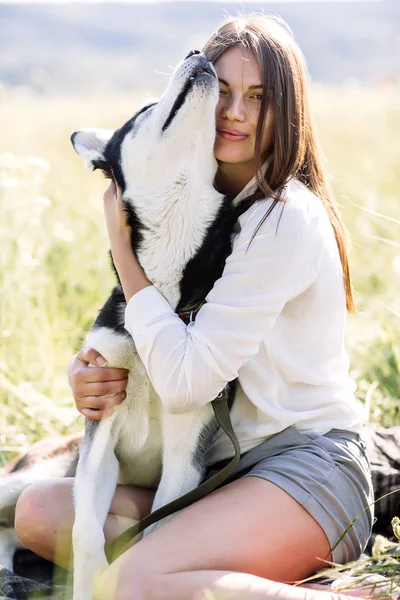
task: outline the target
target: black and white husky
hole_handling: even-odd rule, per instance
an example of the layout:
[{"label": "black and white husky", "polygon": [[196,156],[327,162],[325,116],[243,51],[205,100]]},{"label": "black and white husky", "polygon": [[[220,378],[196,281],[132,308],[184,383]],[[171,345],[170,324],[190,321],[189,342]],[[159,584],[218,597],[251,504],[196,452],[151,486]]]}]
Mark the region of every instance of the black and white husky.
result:
[{"label": "black and white husky", "polygon": [[[231,250],[231,235],[239,210],[212,186],[217,166],[213,153],[215,137],[215,112],[219,91],[215,70],[202,53],[193,50],[177,67],[160,102],[145,107],[117,131],[80,130],[71,137],[76,152],[87,159],[89,168],[101,168],[114,177],[121,190],[128,223],[133,227],[132,246],[147,276],[166,298],[177,313],[187,313],[199,307],[216,280],[222,273],[226,258]],[[198,486],[204,472],[204,456],[218,428],[210,403],[199,411],[171,415],[163,406],[152,386],[130,336],[124,328],[125,302],[121,286],[116,286],[84,342],[104,355],[109,365],[129,369],[127,396],[110,417],[99,422],[86,420],[86,429],[75,480],[74,497],[76,515],[73,530],[74,565],[74,600],[90,600],[94,577],[107,566],[104,545],[103,527],[117,483],[157,489],[152,511],[179,497]]]}]

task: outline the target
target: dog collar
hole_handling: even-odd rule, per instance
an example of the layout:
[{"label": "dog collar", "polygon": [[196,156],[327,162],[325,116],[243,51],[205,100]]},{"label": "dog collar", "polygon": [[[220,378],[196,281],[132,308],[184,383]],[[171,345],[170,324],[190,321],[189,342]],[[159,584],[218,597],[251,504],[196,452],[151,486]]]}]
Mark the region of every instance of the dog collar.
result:
[{"label": "dog collar", "polygon": [[188,311],[178,313],[178,315],[183,321],[186,325],[188,325],[195,320],[195,318],[201,308],[205,303],[205,301],[202,301],[195,309]]}]

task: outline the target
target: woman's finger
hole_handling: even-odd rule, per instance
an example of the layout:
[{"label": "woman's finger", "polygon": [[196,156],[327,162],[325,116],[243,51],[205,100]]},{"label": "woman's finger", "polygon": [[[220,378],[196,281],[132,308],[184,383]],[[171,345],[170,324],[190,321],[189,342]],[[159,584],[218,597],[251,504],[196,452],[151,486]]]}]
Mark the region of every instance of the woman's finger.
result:
[{"label": "woman's finger", "polygon": [[127,378],[115,381],[95,381],[90,383],[86,382],[82,383],[77,383],[74,390],[75,395],[82,397],[95,397],[112,396],[116,394],[121,393],[126,389],[128,379]]},{"label": "woman's finger", "polygon": [[82,409],[84,410],[80,411],[82,415],[90,420],[97,421],[110,417],[112,413],[112,409],[111,411],[99,411],[88,409]]},{"label": "woman's finger", "polygon": [[107,402],[105,398],[98,396],[88,396],[86,397],[78,397],[76,401],[76,405],[77,409],[81,412],[87,409],[92,410],[103,411],[106,407]]},{"label": "woman's finger", "polygon": [[74,379],[75,387],[89,383],[106,382],[127,381],[128,376],[128,372],[126,369],[114,368],[96,368],[83,366],[74,372]]},{"label": "woman's finger", "polygon": [[107,362],[103,356],[98,352],[94,349],[89,347],[84,347],[77,353],[77,358],[83,362],[95,366],[106,367]]},{"label": "woman's finger", "polygon": [[80,413],[87,418],[87,419],[96,421],[104,419],[104,415],[103,411],[86,408],[83,409],[79,410]]},{"label": "woman's finger", "polygon": [[79,398],[76,402],[77,410],[86,416],[88,411],[99,416],[103,413],[103,416],[107,416],[111,413],[113,408],[117,406],[127,397],[125,391],[112,396],[100,397],[87,397]]}]

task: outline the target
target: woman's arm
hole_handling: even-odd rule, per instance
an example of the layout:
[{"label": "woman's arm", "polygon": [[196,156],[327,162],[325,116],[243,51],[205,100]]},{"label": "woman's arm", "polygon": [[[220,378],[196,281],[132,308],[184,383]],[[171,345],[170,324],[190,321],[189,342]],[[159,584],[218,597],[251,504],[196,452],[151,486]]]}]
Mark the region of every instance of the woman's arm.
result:
[{"label": "woman's arm", "polygon": [[194,410],[211,401],[220,393],[227,383],[237,377],[239,369],[252,357],[258,353],[259,345],[273,330],[276,320],[286,303],[307,289],[315,279],[319,269],[324,239],[314,215],[296,206],[286,206],[282,216],[280,210],[274,211],[264,223],[249,246],[254,230],[268,207],[266,202],[253,207],[240,218],[242,229],[235,241],[232,253],[227,260],[223,274],[210,292],[194,323],[186,326],[159,291],[146,278],[128,244],[130,231],[121,226],[121,209],[116,198],[105,198],[106,217],[113,256],[128,302],[125,318],[126,329],[130,332],[152,383],[167,410],[178,413]]}]

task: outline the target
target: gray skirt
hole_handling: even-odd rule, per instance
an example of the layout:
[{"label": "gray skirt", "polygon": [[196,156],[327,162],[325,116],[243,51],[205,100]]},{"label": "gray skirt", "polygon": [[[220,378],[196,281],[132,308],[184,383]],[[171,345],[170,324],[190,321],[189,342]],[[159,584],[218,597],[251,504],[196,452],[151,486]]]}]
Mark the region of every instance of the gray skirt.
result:
[{"label": "gray skirt", "polygon": [[[358,434],[343,430],[333,429],[324,435],[301,432],[292,426],[269,438],[264,442],[242,455],[236,469],[223,485],[245,476],[259,477],[275,484],[285,491],[307,510],[323,529],[330,543],[333,562],[341,564],[358,559],[366,546],[371,534],[374,515],[373,492],[369,462],[366,453],[365,443]],[[230,460],[225,460],[208,467],[204,479],[208,479],[227,464]],[[338,543],[345,531],[356,517],[358,517],[343,539]]]}]

